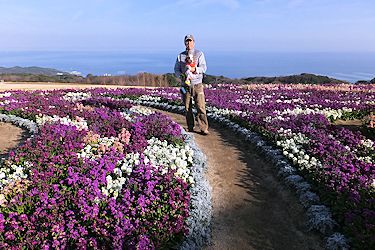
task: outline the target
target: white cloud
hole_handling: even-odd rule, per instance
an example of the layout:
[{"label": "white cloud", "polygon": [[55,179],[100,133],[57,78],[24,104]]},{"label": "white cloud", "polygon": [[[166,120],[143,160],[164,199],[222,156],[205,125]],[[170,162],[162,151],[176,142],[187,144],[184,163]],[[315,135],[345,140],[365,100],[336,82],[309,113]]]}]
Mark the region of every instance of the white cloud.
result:
[{"label": "white cloud", "polygon": [[[338,73],[332,73],[333,77],[343,78],[348,79],[352,79],[356,80],[361,79],[365,80],[367,79],[371,79],[375,76],[373,74],[361,73],[342,73],[336,72]],[[364,75],[365,74],[367,75]]]}]

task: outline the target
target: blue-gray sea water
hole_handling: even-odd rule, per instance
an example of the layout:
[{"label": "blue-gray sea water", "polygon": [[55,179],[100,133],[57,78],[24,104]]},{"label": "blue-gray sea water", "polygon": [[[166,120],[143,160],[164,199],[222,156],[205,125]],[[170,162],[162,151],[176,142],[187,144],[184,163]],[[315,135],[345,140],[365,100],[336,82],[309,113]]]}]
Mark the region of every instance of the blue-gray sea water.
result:
[{"label": "blue-gray sea water", "polygon": [[[212,75],[221,75],[233,78],[239,78],[255,76],[281,76],[304,73],[311,73],[328,76],[352,82],[359,80],[368,80],[375,77],[375,53],[307,53],[267,52],[232,52],[204,51],[207,63],[208,69],[206,73]],[[67,72],[78,71],[84,76],[90,73],[96,75],[100,75],[109,74],[113,75],[128,74],[135,74],[139,72],[160,73],[168,73],[173,72],[173,68],[177,55],[179,51],[174,52],[170,51],[164,52],[126,52],[122,51],[114,52],[88,52],[66,51],[0,51],[0,67],[27,66],[35,66],[53,68]]]}]

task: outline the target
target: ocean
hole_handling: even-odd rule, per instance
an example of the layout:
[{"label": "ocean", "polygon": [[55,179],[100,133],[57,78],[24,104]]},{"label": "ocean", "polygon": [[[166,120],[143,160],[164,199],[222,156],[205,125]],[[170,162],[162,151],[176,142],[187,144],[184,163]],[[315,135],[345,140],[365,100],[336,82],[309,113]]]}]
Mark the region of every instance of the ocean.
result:
[{"label": "ocean", "polygon": [[[375,77],[375,52],[371,53],[313,53],[267,52],[234,52],[204,51],[207,63],[208,69],[206,73],[212,75],[220,75],[232,78],[241,78],[255,76],[282,76],[294,74],[309,73],[324,75],[335,78],[352,82],[360,80],[369,80]],[[139,52],[135,51],[129,52],[122,51],[112,52],[46,51],[0,51],[0,66],[4,67],[23,66],[21,67],[33,66],[53,68],[64,71],[70,72],[75,71],[80,72],[84,77],[88,74],[101,75],[108,74],[113,75],[128,74],[132,75],[141,72],[146,72],[159,74],[173,72],[173,68],[178,52],[166,51]]]}]

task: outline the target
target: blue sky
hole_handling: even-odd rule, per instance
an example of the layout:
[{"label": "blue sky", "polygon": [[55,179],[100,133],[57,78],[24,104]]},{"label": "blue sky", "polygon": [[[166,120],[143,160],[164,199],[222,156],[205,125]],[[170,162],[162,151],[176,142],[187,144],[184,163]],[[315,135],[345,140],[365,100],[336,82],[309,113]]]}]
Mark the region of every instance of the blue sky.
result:
[{"label": "blue sky", "polygon": [[197,47],[207,50],[240,51],[331,52],[375,52],[375,1],[371,0],[232,0],[190,0],[162,1],[78,0],[56,0],[52,1],[42,0],[0,0],[0,50],[5,51],[40,50],[114,51],[143,50],[179,50],[183,48],[183,37],[187,33],[195,34]]}]

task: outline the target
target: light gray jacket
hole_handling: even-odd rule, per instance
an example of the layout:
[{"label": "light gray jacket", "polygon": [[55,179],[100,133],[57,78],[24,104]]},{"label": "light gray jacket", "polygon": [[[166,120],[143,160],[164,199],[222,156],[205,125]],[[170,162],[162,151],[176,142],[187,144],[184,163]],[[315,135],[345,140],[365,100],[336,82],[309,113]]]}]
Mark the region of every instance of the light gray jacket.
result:
[{"label": "light gray jacket", "polygon": [[[193,85],[197,84],[202,83],[203,78],[203,74],[206,72],[207,68],[205,58],[203,52],[196,49],[192,50],[194,61],[197,65],[196,68],[196,72],[194,72],[194,76],[191,80],[191,84]],[[182,51],[178,56],[176,60],[174,70],[176,77],[177,77],[182,80],[182,79],[181,75],[186,73],[187,69],[186,64],[185,65],[185,61],[187,54],[188,56],[187,51]]]}]

